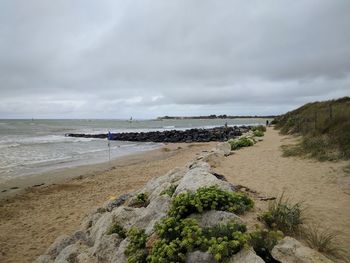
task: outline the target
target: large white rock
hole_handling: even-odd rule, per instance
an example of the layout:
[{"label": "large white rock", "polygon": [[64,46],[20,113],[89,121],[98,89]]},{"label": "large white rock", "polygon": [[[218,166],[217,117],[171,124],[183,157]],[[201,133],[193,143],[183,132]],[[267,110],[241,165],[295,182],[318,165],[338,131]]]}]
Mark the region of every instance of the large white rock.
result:
[{"label": "large white rock", "polygon": [[122,239],[116,234],[113,234],[109,235],[103,235],[100,239],[96,241],[91,253],[97,260],[97,262],[111,262],[111,261],[115,254],[119,244],[121,243]]},{"label": "large white rock", "polygon": [[216,152],[210,152],[204,155],[199,158],[201,161],[206,162],[212,167],[214,168],[219,167],[224,158],[224,155],[222,153]]},{"label": "large white rock", "polygon": [[298,241],[291,237],[287,236],[278,243],[272,250],[271,254],[275,259],[280,261],[283,263],[331,263],[334,262],[324,256],[318,252],[310,248],[305,246]]},{"label": "large white rock", "polygon": [[114,222],[113,221],[113,217],[112,213],[107,213],[109,212],[102,214],[102,216],[96,221],[94,225],[93,224],[89,230],[90,235],[89,237],[93,244],[94,244],[100,240],[102,236],[108,233],[108,232],[111,228]]},{"label": "large white rock", "polygon": [[70,245],[64,248],[56,258],[54,262],[55,263],[70,263],[75,262],[80,263],[77,258],[82,252],[88,248],[86,245],[81,242],[77,242],[77,243]]},{"label": "large white rock", "polygon": [[126,237],[120,244],[111,262],[114,263],[123,263],[127,262],[127,257],[126,259],[125,253],[124,253],[127,248],[128,244],[129,246],[129,241]]},{"label": "large white rock", "polygon": [[208,164],[202,161],[198,161],[191,164],[188,171],[180,181],[174,194],[177,195],[184,192],[196,192],[199,188],[204,187],[217,186],[221,189],[225,191],[233,191],[232,186],[230,183],[217,179],[214,175],[210,173],[210,168]]},{"label": "large white rock", "polygon": [[154,199],[147,207],[135,208],[131,207],[121,206],[113,210],[112,214],[113,216],[114,222],[117,222],[127,230],[131,228],[131,227],[135,227],[141,229],[145,229],[147,234],[151,234],[153,232],[154,224],[159,220],[167,215],[168,210],[170,206],[170,197],[166,196],[165,194]]},{"label": "large white rock", "polygon": [[242,249],[241,251],[231,257],[228,263],[264,263],[264,260],[258,256],[256,254],[252,249]]},{"label": "large white rock", "polygon": [[137,193],[142,192],[147,192],[148,194],[152,194],[152,192],[165,183],[171,183],[169,184],[175,183],[181,179],[184,175],[186,171],[186,169],[177,167],[173,169],[166,174],[162,176],[154,178],[147,182],[145,186],[138,191],[137,192]]},{"label": "large white rock", "polygon": [[228,156],[231,152],[231,145],[227,142],[222,142],[218,144],[214,147],[213,151],[223,155],[226,156]]}]

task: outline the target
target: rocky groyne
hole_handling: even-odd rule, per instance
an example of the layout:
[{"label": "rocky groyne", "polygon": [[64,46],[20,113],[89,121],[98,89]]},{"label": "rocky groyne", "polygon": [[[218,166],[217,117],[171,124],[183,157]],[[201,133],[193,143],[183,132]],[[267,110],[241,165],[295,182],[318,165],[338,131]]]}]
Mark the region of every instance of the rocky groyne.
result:
[{"label": "rocky groyne", "polygon": [[[198,129],[178,130],[143,132],[112,133],[110,136],[110,140],[128,141],[149,142],[163,142],[170,143],[185,142],[189,143],[194,142],[225,141],[237,137],[250,130],[250,126],[236,126],[234,127],[218,127],[210,129]],[[108,134],[85,134],[69,133],[65,136],[72,137],[97,138],[104,139],[108,138]]]},{"label": "rocky groyne", "polygon": [[125,194],[108,201],[85,218],[80,229],[71,235],[64,235],[58,238],[36,262],[41,263],[85,263],[106,262],[119,263],[170,262],[207,263],[228,262],[233,263],[294,262],[333,262],[321,254],[303,245],[291,237],[280,238],[271,251],[272,259],[265,261],[249,242],[248,234],[242,215],[253,208],[254,202],[246,193],[240,192],[239,188],[227,181],[224,176],[213,173],[211,163],[218,163],[231,153],[231,145],[226,142],[220,142],[216,147],[191,161],[184,167],[175,168],[163,176],[151,180],[142,188],[134,192]]}]

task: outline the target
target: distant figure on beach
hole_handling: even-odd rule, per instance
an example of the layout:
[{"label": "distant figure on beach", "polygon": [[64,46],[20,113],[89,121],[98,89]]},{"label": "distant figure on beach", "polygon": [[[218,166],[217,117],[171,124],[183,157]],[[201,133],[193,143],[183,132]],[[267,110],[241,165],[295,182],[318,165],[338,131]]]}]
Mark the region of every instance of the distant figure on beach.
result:
[{"label": "distant figure on beach", "polygon": [[269,126],[269,122],[270,121],[266,120],[266,126]]},{"label": "distant figure on beach", "polygon": [[225,126],[226,129],[228,127],[228,123],[226,121],[224,126]]}]

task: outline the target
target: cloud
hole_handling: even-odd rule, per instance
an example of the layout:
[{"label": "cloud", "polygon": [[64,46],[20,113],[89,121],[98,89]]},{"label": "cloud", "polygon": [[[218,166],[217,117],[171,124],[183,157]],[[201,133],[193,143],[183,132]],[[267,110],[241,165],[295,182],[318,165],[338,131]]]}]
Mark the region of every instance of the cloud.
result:
[{"label": "cloud", "polygon": [[140,118],[152,118],[160,115],[245,114],[278,114],[309,101],[333,98],[349,95],[350,73],[350,17],[350,6],[347,0],[321,1],[209,1],[194,1],[182,0],[172,1],[154,0],[145,2],[125,1],[57,1],[53,3],[42,0],[27,1],[5,0],[0,2],[0,118],[22,117],[75,118],[126,118],[131,115]]}]

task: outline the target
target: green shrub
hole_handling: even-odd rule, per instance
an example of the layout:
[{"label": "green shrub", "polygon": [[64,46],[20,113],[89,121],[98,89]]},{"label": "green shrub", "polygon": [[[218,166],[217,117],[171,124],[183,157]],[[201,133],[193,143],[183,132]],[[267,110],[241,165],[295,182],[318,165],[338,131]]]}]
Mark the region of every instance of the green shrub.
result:
[{"label": "green shrub", "polygon": [[125,249],[125,254],[127,257],[127,262],[130,263],[137,263],[146,262],[147,257],[148,255],[148,251],[146,248],[147,235],[146,235],[144,230],[140,230],[136,228],[132,228],[128,231],[128,235],[129,243],[126,250]]},{"label": "green shrub", "polygon": [[175,197],[172,202],[172,205],[169,211],[169,215],[176,217],[183,218],[193,213],[201,213],[206,210],[218,210],[231,212],[236,213],[242,213],[247,210],[253,207],[254,203],[248,196],[242,193],[236,192],[232,192],[224,191],[215,186],[210,187],[206,187],[200,188],[194,193],[183,193]]},{"label": "green shrub", "polygon": [[259,256],[266,262],[279,262],[275,260],[274,260],[272,256],[271,257],[271,252],[273,248],[278,242],[279,240],[283,238],[283,233],[279,231],[270,231],[265,229],[263,230],[257,230],[251,233],[250,234],[250,238],[249,242],[258,256]]},{"label": "green shrub", "polygon": [[254,130],[253,133],[254,136],[259,137],[263,137],[264,136],[264,132],[259,130]]},{"label": "green shrub", "polygon": [[250,129],[253,131],[267,132],[266,131],[266,127],[262,125],[257,125],[259,126],[254,126]]},{"label": "green shrub", "polygon": [[139,193],[133,201],[132,201],[130,205],[133,207],[147,207],[147,206],[149,203],[148,197],[149,198],[147,193],[140,193],[140,195]]},{"label": "green shrub", "polygon": [[269,203],[268,211],[264,213],[260,218],[266,223],[268,227],[280,230],[285,233],[292,234],[296,232],[302,223],[302,216],[301,203],[292,204],[283,198],[283,193],[278,200],[274,200]]},{"label": "green shrub", "polygon": [[117,223],[114,223],[108,232],[108,234],[114,234],[114,233],[118,234],[119,237],[123,239],[126,238],[126,231],[122,226]]},{"label": "green shrub", "polygon": [[238,139],[232,139],[227,142],[229,142],[231,146],[231,150],[235,150],[239,149],[243,147],[248,147],[254,145],[254,142],[250,139],[246,137],[242,137]]},{"label": "green shrub", "polygon": [[183,193],[173,198],[172,204],[167,217],[160,220],[155,227],[156,232],[160,239],[156,241],[147,259],[150,262],[185,262],[187,252],[196,250],[207,251],[212,254],[218,262],[222,262],[233,254],[237,253],[247,242],[246,226],[234,223],[229,223],[225,225],[221,225],[211,228],[201,228],[196,220],[191,218],[185,218],[192,213],[201,213],[206,210],[223,210],[238,213],[242,213],[253,206],[253,202],[249,197],[242,193],[223,191],[216,186],[199,188],[195,193]]},{"label": "green shrub", "polygon": [[167,196],[172,197],[177,187],[177,185],[171,185],[170,187],[165,190],[161,192],[161,195],[169,195]]},{"label": "green shrub", "polygon": [[245,226],[234,223],[229,223],[226,225],[220,225],[210,229],[209,228],[203,229],[199,227],[198,222],[194,219],[180,219],[173,217],[169,217],[162,220],[156,226],[156,232],[162,238],[156,242],[148,257],[148,262],[185,262],[186,256],[187,253],[195,250],[207,251],[213,255],[218,262],[223,262],[223,261],[239,251],[248,242],[248,235],[245,234],[246,228]]},{"label": "green shrub", "polygon": [[216,237],[218,238],[213,237],[209,239],[208,249],[207,251],[213,255],[215,259],[219,262],[222,262],[234,254],[235,254],[241,250],[247,242],[248,238],[248,236],[240,231],[237,231],[232,233],[232,240],[225,236],[223,237]]}]

